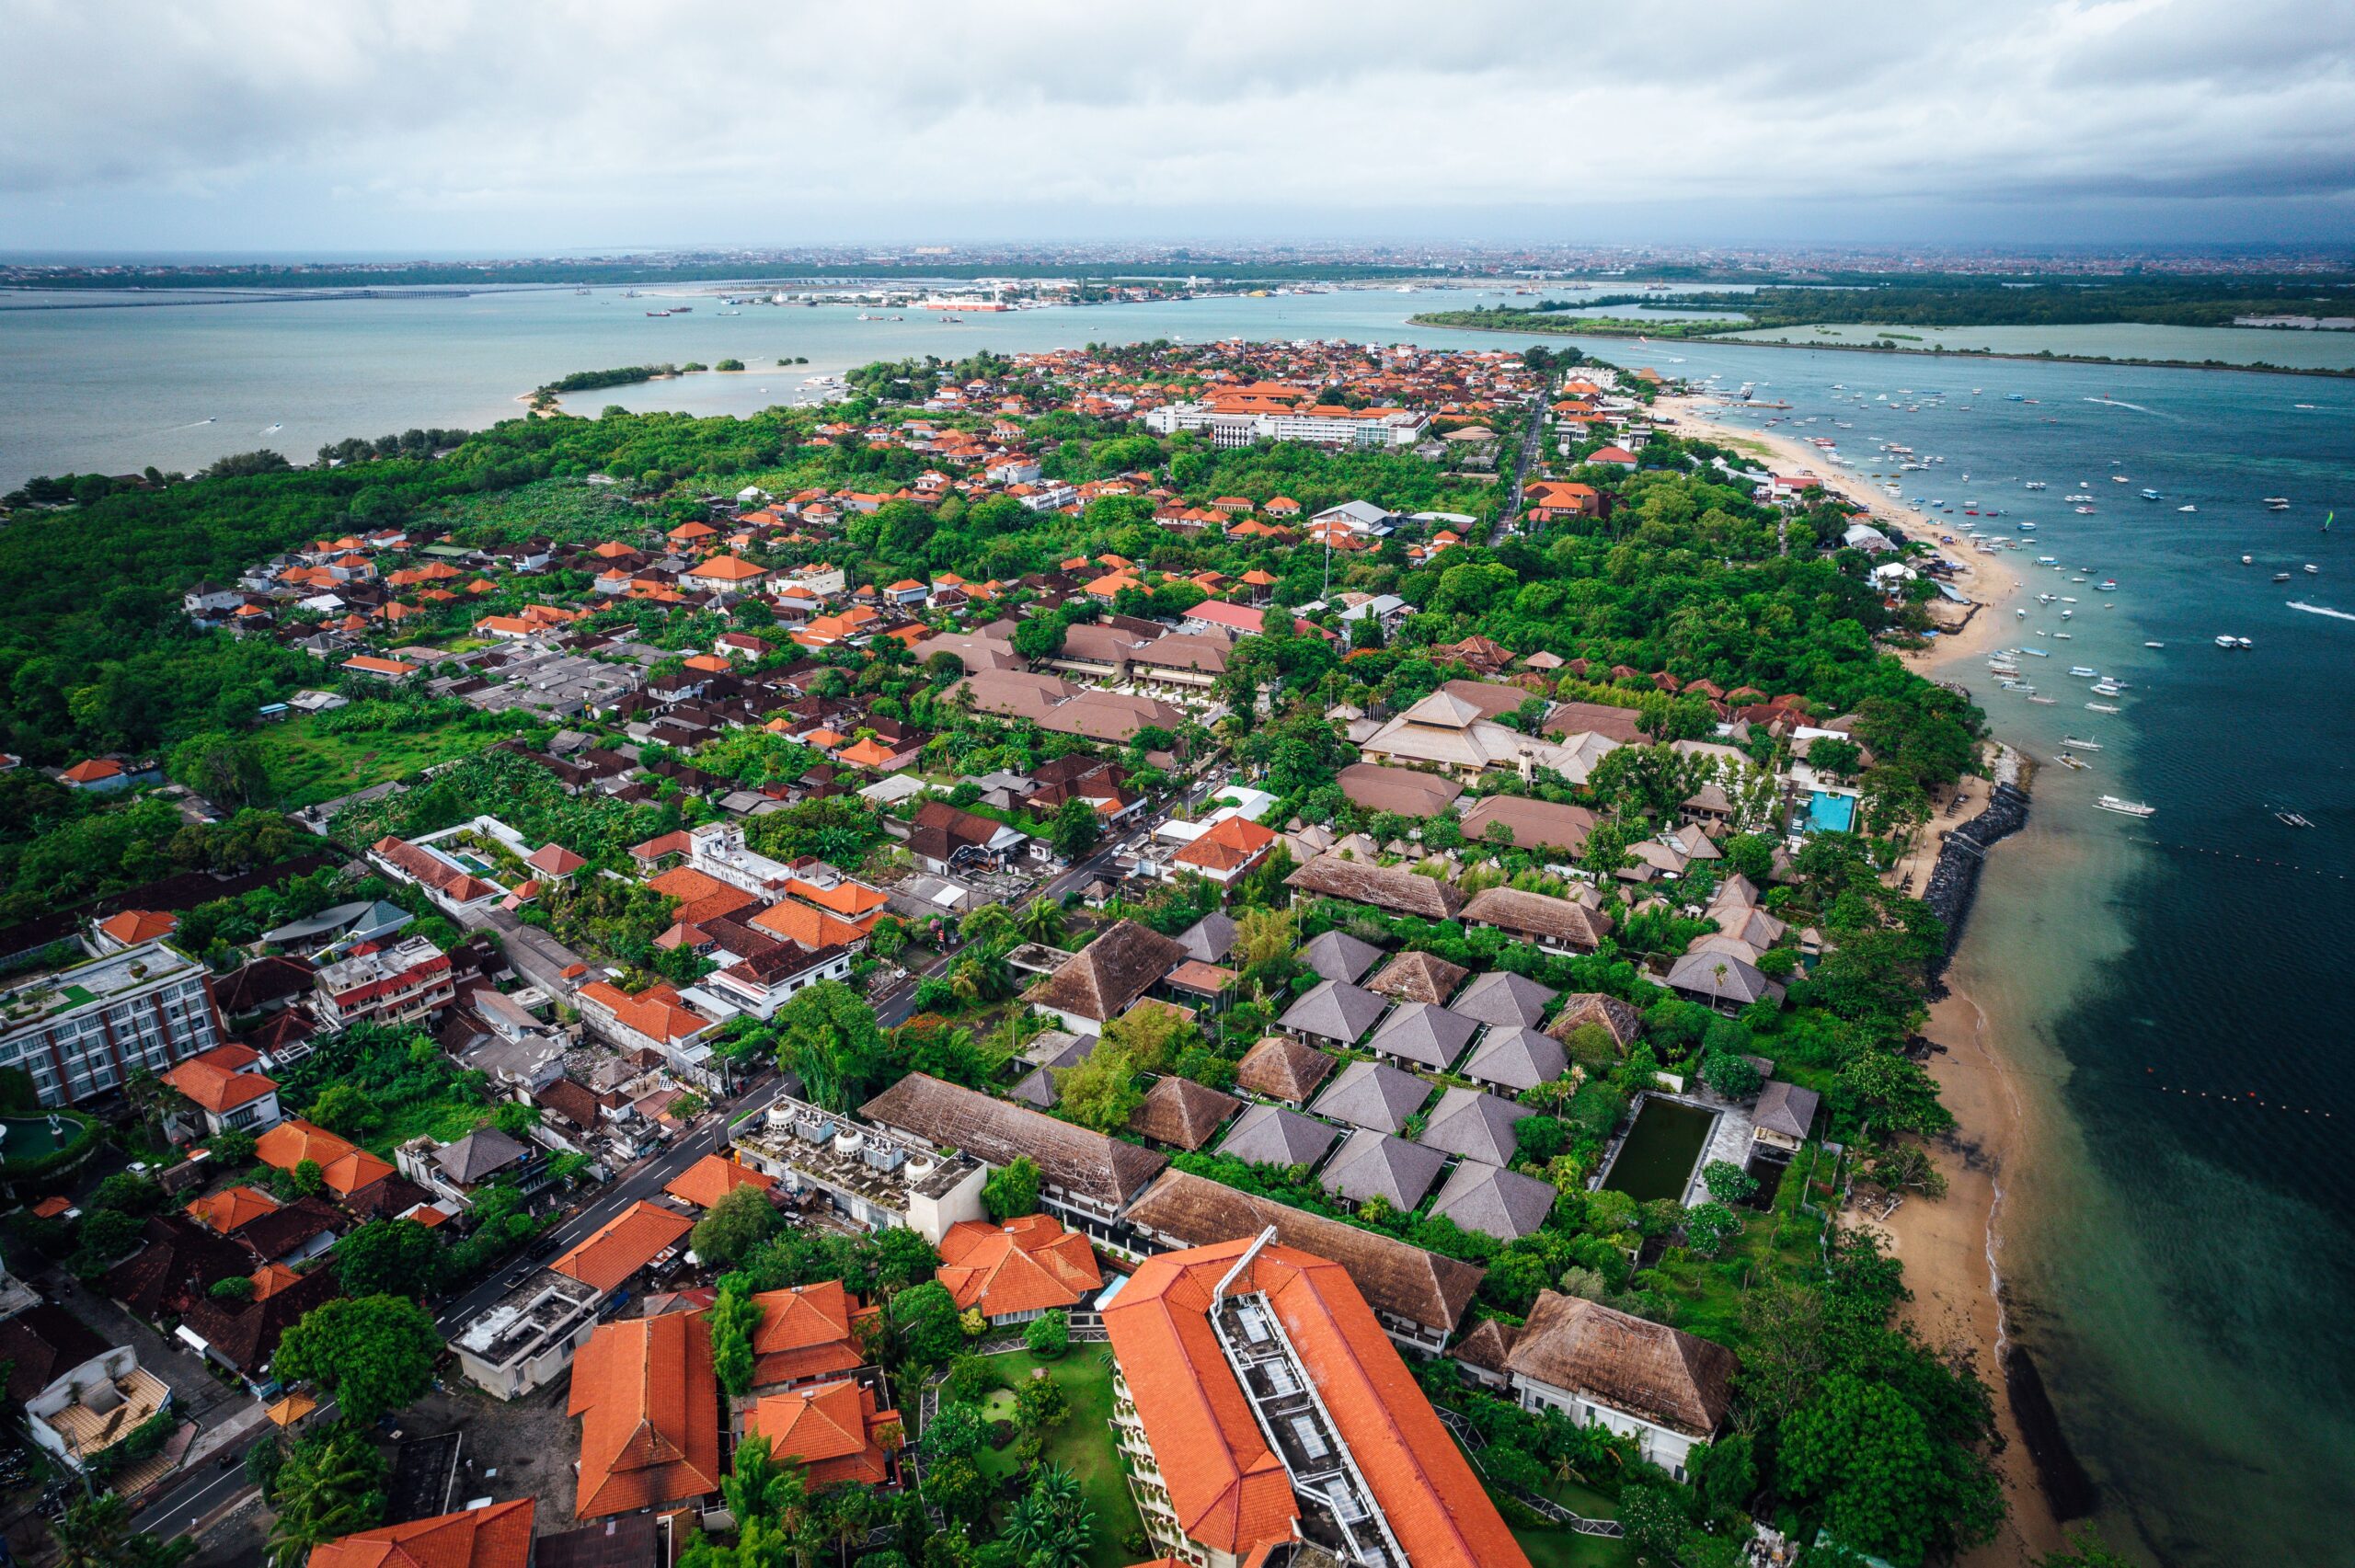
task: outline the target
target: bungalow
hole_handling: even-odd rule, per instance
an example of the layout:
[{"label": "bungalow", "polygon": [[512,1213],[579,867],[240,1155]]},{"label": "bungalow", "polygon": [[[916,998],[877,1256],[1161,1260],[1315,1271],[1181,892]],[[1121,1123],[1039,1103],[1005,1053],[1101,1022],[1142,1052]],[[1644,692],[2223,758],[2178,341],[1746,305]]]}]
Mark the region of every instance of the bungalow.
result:
[{"label": "bungalow", "polygon": [[162,1081],[195,1105],[209,1138],[235,1128],[258,1134],[281,1120],[277,1082],[256,1070],[260,1054],[243,1045],[230,1042],[186,1059],[162,1075]]},{"label": "bungalow", "polygon": [[1293,891],[1295,905],[1319,896],[1345,898],[1393,912],[1442,921],[1454,919],[1465,907],[1463,897],[1452,884],[1400,868],[1379,867],[1325,853],[1292,873],[1285,881]]},{"label": "bungalow", "polygon": [[1504,887],[1486,888],[1462,908],[1462,918],[1467,928],[1488,927],[1502,931],[1551,953],[1593,953],[1614,927],[1611,918],[1577,901]]},{"label": "bungalow", "polygon": [[1707,1340],[1587,1300],[1542,1290],[1504,1363],[1512,1392],[1525,1410],[1561,1409],[1576,1423],[1600,1425],[1636,1442],[1640,1456],[1684,1480],[1686,1458],[1694,1445],[1709,1441],[1722,1425],[1731,1404],[1731,1381],[1740,1366],[1734,1353]]},{"label": "bungalow", "polygon": [[1057,1015],[1064,1028],[1078,1036],[1098,1036],[1108,1023],[1125,1013],[1189,956],[1181,944],[1133,921],[1122,920],[1109,927],[1072,958],[1024,993],[1024,1001]]}]

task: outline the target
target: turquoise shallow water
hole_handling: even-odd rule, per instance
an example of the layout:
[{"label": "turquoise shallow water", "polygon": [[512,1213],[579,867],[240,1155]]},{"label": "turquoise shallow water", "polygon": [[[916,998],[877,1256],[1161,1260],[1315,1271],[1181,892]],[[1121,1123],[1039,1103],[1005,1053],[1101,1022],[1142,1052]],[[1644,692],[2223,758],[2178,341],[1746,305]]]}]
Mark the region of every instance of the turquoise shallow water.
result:
[{"label": "turquoise shallow water", "polygon": [[[2070,1435],[2105,1493],[2107,1523],[2132,1529],[2164,1562],[2196,1564],[2355,1562],[2355,1344],[2338,1328],[2355,1288],[2355,1196],[2345,1178],[2355,1096],[2340,950],[2355,896],[2355,622],[2292,607],[2355,611],[2355,382],[2274,375],[1886,356],[1829,350],[1595,341],[1603,358],[1757,384],[1805,434],[1833,440],[1859,470],[1885,469],[1876,440],[1946,457],[1931,473],[1903,475],[1907,494],[2039,523],[2032,550],[2088,572],[2027,569],[2029,587],[2079,600],[2016,621],[2016,641],[2051,654],[2020,660],[2051,707],[1998,692],[1974,660],[1948,673],[1972,687],[2004,735],[2045,757],[2067,736],[2100,743],[2091,773],[2044,770],[2029,829],[1995,853],[1957,978],[1997,1021],[2002,1045],[2048,1114],[2032,1166],[2005,1173],[2015,1330],[2037,1353]],[[810,365],[593,393],[593,402],[737,414],[794,395],[800,378],[878,358],[1169,337],[1318,337],[1496,346],[1512,338],[1406,328],[1411,312],[1512,296],[1363,292],[969,317],[859,323],[849,307],[646,319],[644,303],[605,294],[0,314],[0,481],[40,472],[190,465],[267,441],[299,458],[324,441],[421,425],[479,425],[515,412],[515,393],[569,371],[651,361],[808,355]],[[2128,681],[2117,716],[2092,714],[2078,664]],[[2143,823],[2091,809],[2103,792],[2149,800],[2159,815]],[[2061,502],[2081,481],[2099,495],[2092,517]],[[2250,637],[2246,654],[2215,649],[2220,632]],[[2271,815],[2287,807],[2315,823],[2296,830]],[[2318,531],[2331,508],[2350,514],[2338,533]]]}]

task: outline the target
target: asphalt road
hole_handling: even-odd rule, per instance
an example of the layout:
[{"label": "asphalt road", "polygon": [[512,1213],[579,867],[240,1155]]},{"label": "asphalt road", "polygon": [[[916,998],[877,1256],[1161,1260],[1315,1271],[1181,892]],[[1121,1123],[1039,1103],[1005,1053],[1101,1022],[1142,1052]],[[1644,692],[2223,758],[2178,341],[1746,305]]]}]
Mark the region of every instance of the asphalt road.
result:
[{"label": "asphalt road", "polygon": [[1491,540],[1491,547],[1499,544],[1514,528],[1522,509],[1526,474],[1534,461],[1546,427],[1545,396],[1542,393],[1532,400],[1529,425],[1514,470],[1509,500]]}]

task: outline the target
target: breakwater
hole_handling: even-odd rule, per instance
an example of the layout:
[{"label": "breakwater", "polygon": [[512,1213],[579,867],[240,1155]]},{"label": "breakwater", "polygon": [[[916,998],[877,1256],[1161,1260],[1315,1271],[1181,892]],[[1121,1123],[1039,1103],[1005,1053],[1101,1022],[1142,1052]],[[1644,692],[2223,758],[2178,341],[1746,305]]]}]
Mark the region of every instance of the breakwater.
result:
[{"label": "breakwater", "polygon": [[1946,926],[1945,948],[1930,967],[1934,991],[1943,995],[1943,973],[1960,941],[1964,924],[1976,894],[1986,851],[2026,825],[2030,796],[2016,784],[1999,777],[1986,807],[1977,816],[1947,834],[1923,898]]}]

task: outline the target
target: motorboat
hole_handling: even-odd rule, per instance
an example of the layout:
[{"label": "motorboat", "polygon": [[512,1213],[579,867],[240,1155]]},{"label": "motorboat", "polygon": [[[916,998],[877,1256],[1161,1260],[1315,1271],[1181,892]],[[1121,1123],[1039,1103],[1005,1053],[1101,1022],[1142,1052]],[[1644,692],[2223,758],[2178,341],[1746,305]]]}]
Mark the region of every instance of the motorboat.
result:
[{"label": "motorboat", "polygon": [[2078,666],[2073,666],[2068,672],[2072,677],[2091,679],[2097,677],[2097,672],[2093,667]]},{"label": "motorboat", "polygon": [[2111,704],[2089,702],[2084,705],[2088,711],[2109,715],[2115,715],[2121,711],[2116,706]]},{"label": "motorboat", "polygon": [[2077,771],[2083,771],[2089,768],[2090,764],[2065,751],[2057,755],[2052,759],[2055,762]]},{"label": "motorboat", "polygon": [[2213,639],[2216,647],[2229,650],[2246,650],[2252,647],[2251,640],[2247,637],[2230,635],[2219,635]]},{"label": "motorboat", "polygon": [[2146,818],[2155,814],[2155,808],[2144,803],[2131,801],[2114,795],[2105,795],[2098,797],[2095,803],[2097,808],[2113,813],[2142,818]]},{"label": "motorboat", "polygon": [[2147,640],[2142,645],[2147,648],[2155,649],[2162,649],[2166,646],[2164,641],[2154,640]]},{"label": "motorboat", "polygon": [[2072,737],[2063,738],[2062,744],[2065,748],[2074,750],[2098,751],[2102,750],[2102,744]]},{"label": "motorboat", "polygon": [[2307,563],[2302,568],[2306,575],[2318,575],[2319,567],[2312,563]]}]

